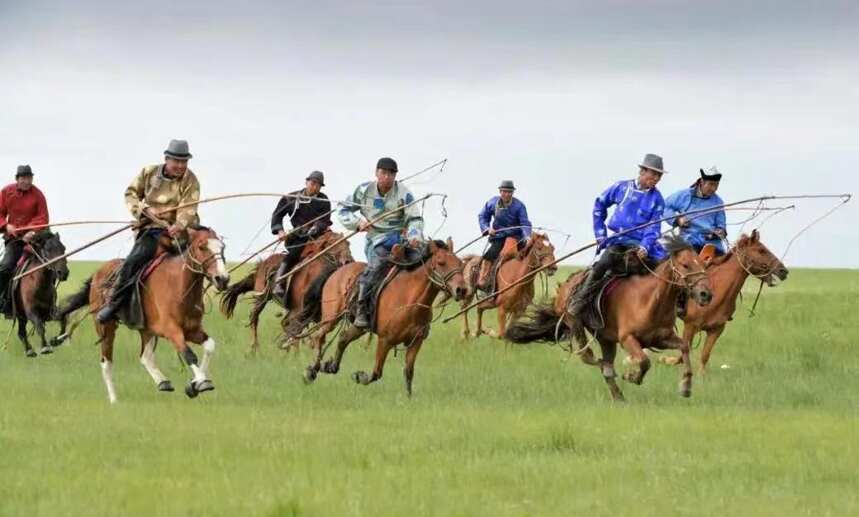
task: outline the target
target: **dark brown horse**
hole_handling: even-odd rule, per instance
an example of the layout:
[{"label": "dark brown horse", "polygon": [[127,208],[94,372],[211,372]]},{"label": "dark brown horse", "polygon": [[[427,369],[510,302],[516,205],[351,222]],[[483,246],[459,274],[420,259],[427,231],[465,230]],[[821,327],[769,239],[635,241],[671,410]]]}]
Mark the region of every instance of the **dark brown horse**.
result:
[{"label": "dark brown horse", "polygon": [[[62,258],[48,266],[23,277],[13,284],[14,317],[18,324],[18,336],[24,347],[27,357],[36,357],[37,355],[30,345],[27,334],[27,321],[32,322],[42,344],[40,354],[49,354],[54,350],[45,337],[45,323],[53,319],[56,306],[57,285],[68,278],[69,272],[66,260]],[[41,231],[25,249],[21,265],[16,274],[21,274],[50,260],[64,255],[66,250],[60,239],[59,234],[53,234],[47,231]]]},{"label": "dark brown horse", "polygon": [[[399,269],[381,293],[375,313],[375,333],[378,339],[376,353],[375,366],[371,375],[359,370],[353,374],[353,380],[359,384],[366,385],[381,379],[385,362],[390,350],[402,343],[406,348],[404,372],[406,391],[411,396],[415,361],[422,344],[428,335],[433,312],[433,303],[439,293],[444,292],[458,300],[465,296],[466,288],[462,272],[463,262],[454,255],[452,243],[449,238],[447,242],[429,241],[421,265],[410,270]],[[334,357],[325,362],[324,369],[321,365],[326,335],[348,315],[348,308],[357,278],[367,264],[353,263],[339,269],[330,276],[319,291],[317,302],[321,304],[321,323],[313,337],[316,354],[314,361],[306,370],[305,379],[308,383],[314,381],[321,368],[324,373],[337,374],[342,358],[347,346],[367,331],[348,324],[339,336]]]},{"label": "dark brown horse", "polygon": [[[703,374],[715,343],[723,332],[727,323],[731,320],[736,308],[736,301],[746,280],[750,275],[772,286],[788,277],[788,270],[784,265],[760,240],[759,232],[755,229],[750,236],[744,234],[726,255],[713,260],[707,271],[712,285],[713,298],[710,304],[704,307],[689,300],[686,308],[683,339],[687,346],[691,345],[692,340],[700,331],[707,332],[700,358],[699,374]],[[667,357],[662,360],[668,364],[681,364],[681,357]]]},{"label": "dark brown horse", "polygon": [[[537,276],[532,276],[530,280],[520,283],[515,287],[489,299],[477,306],[477,326],[474,336],[479,337],[486,332],[494,337],[503,336],[509,323],[522,315],[534,299],[534,281]],[[496,281],[496,290],[502,289],[517,282],[527,274],[543,266],[547,266],[546,271],[550,276],[556,272],[554,248],[546,235],[534,232],[525,247],[510,259],[505,261],[497,270]],[[465,277],[469,290],[462,303],[463,308],[470,305],[476,293],[477,273],[482,257],[478,256],[465,257]],[[493,308],[497,308],[498,329],[497,334],[490,329],[484,333],[482,326],[483,312]],[[463,338],[471,337],[467,311],[463,315],[463,326],[461,334]]]},{"label": "dark brown horse", "polygon": [[[184,391],[191,398],[215,388],[209,377],[209,365],[215,349],[215,341],[203,330],[203,285],[206,278],[210,279],[219,290],[225,289],[229,281],[224,259],[224,245],[213,229],[201,228],[188,230],[188,240],[181,253],[166,257],[146,278],[141,288],[142,309],[145,319],[144,328],[140,330],[141,346],[140,361],[155,382],[159,391],[173,391],[172,384],[157,367],[154,356],[157,337],[162,337],[171,341],[177,352],[190,367],[193,377]],[[105,283],[116,271],[123,261],[117,259],[105,263],[85,284],[82,289],[67,300],[58,315],[61,322],[61,332],[65,333],[67,317],[76,310],[88,305],[91,313],[96,312],[105,302]],[[118,322],[102,324],[95,321],[95,328],[100,340],[102,374],[111,404],[117,400],[112,373],[113,347]],[[202,344],[204,353],[200,363],[188,343]],[[170,240],[163,236],[160,245],[162,251],[171,247]]]},{"label": "dark brown horse", "polygon": [[[691,395],[692,372],[689,360],[688,346],[674,331],[676,302],[681,290],[686,290],[691,299],[702,305],[708,304],[712,296],[705,265],[712,258],[714,250],[709,246],[699,257],[689,245],[679,238],[668,238],[665,245],[670,257],[661,263],[649,274],[632,276],[620,279],[602,301],[604,328],[596,329],[588,327],[566,310],[569,297],[584,279],[586,272],[582,271],[574,274],[561,286],[552,306],[539,307],[531,318],[514,323],[508,330],[506,337],[512,341],[522,343],[575,336],[580,345],[579,354],[584,363],[599,367],[614,400],[623,400],[623,395],[616,382],[614,365],[617,343],[621,343],[631,359],[631,369],[623,375],[625,379],[636,384],[641,384],[650,366],[650,361],[643,349],[680,349],[683,364],[679,393],[686,397]],[[601,360],[597,361],[586,343],[583,327],[594,335],[602,350]]]},{"label": "dark brown horse", "polygon": [[[242,279],[228,287],[222,295],[220,305],[221,312],[228,318],[232,318],[239,296],[252,290],[255,294],[249,320],[251,335],[250,353],[256,353],[259,347],[258,338],[258,328],[260,315],[269,301],[273,300],[282,306],[284,301],[272,295],[272,278],[283,259],[283,255],[278,253],[270,256],[255,266],[250,273]],[[305,294],[314,279],[354,260],[351,253],[348,241],[343,240],[327,251],[316,260],[312,261],[289,278],[290,283],[288,292],[287,311],[282,320],[282,326],[287,337],[286,347],[293,343],[290,334],[301,331],[297,322],[303,308]],[[342,234],[328,231],[307,243],[302,250],[300,260],[302,261],[315,255],[342,238]]]}]

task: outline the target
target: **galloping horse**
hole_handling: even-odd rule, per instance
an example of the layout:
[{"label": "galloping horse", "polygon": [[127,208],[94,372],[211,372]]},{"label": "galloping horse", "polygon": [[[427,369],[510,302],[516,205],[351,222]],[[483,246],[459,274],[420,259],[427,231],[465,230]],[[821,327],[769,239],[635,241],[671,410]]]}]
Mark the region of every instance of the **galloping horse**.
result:
[{"label": "galloping horse", "polygon": [[[759,232],[755,229],[750,236],[744,234],[726,255],[714,259],[707,270],[713,289],[713,298],[710,304],[704,307],[690,301],[687,305],[685,314],[683,339],[688,347],[695,335],[702,331],[706,332],[706,338],[701,352],[699,373],[703,374],[715,343],[723,332],[727,323],[731,320],[736,308],[736,301],[747,278],[753,276],[772,286],[776,285],[776,278],[781,281],[787,278],[788,270],[784,265],[760,240]],[[662,360],[668,364],[680,364],[681,357],[667,357]]]},{"label": "galloping horse", "polygon": [[[152,270],[141,286],[141,299],[144,318],[143,328],[139,329],[141,340],[140,362],[154,380],[159,391],[173,391],[172,384],[157,367],[154,354],[158,336],[171,341],[177,352],[190,367],[193,377],[185,389],[186,396],[193,398],[203,392],[213,390],[214,386],[209,377],[209,364],[215,349],[215,341],[203,330],[203,280],[209,278],[219,291],[225,289],[229,281],[224,259],[224,243],[213,230],[203,227],[188,230],[188,240],[180,254],[168,256]],[[123,260],[115,259],[104,264],[85,284],[78,292],[67,299],[58,315],[61,322],[61,339],[68,337],[65,333],[67,317],[76,310],[88,305],[91,313],[96,312],[105,302],[104,284],[118,269]],[[118,322],[102,324],[95,321],[95,329],[100,339],[102,375],[111,404],[117,400],[112,374],[113,345]],[[189,347],[188,343],[202,344],[204,353],[199,365],[196,353]],[[164,253],[172,245],[164,234],[158,250]]]},{"label": "galloping horse", "polygon": [[[686,290],[692,299],[703,306],[709,303],[712,296],[705,265],[712,258],[714,250],[710,247],[706,248],[699,257],[687,243],[680,238],[670,237],[665,240],[669,257],[648,274],[619,278],[611,289],[607,289],[602,301],[604,328],[592,329],[566,310],[569,297],[584,280],[586,272],[582,271],[574,274],[560,286],[553,305],[539,307],[529,320],[521,320],[509,327],[506,336],[512,342],[523,343],[574,336],[580,344],[579,354],[583,362],[599,367],[614,400],[623,401],[623,395],[616,382],[614,365],[617,343],[621,343],[632,360],[632,369],[624,374],[624,379],[637,384],[641,384],[650,366],[650,361],[643,349],[680,349],[683,364],[679,393],[686,398],[691,395],[692,370],[690,365],[688,344],[676,335],[674,328],[676,302],[681,290]],[[601,361],[597,361],[586,344],[583,328],[588,329],[600,345],[602,352]]]},{"label": "galloping horse", "polygon": [[[378,338],[374,371],[369,375],[363,371],[356,371],[352,377],[355,382],[366,385],[381,379],[385,362],[390,350],[401,343],[406,346],[404,373],[407,394],[411,396],[416,356],[429,333],[433,304],[436,297],[442,291],[460,301],[465,294],[466,288],[462,272],[462,261],[452,253],[453,244],[450,239],[446,242],[430,241],[427,245],[420,264],[412,270],[399,269],[381,292],[374,316],[373,327]],[[356,262],[340,268],[320,286],[313,290],[314,303],[321,304],[321,323],[313,337],[316,354],[314,361],[305,371],[305,379],[308,383],[315,380],[320,369],[325,373],[336,374],[339,370],[342,357],[348,345],[368,331],[349,324],[339,336],[335,356],[321,366],[325,337],[348,314],[348,306],[353,296],[356,279],[367,264]]]},{"label": "galloping horse", "polygon": [[[42,343],[41,354],[52,354],[53,348],[45,338],[45,323],[54,317],[58,283],[66,280],[70,274],[66,260],[62,258],[48,266],[24,277],[13,284],[14,316],[18,323],[18,337],[24,346],[27,357],[37,357],[36,352],[32,349],[27,336],[27,321],[32,322]],[[21,274],[50,260],[64,255],[66,250],[60,239],[58,234],[53,234],[48,231],[41,231],[26,248],[17,274]]]},{"label": "galloping horse", "polygon": [[[504,336],[508,323],[522,315],[534,299],[534,276],[530,280],[520,283],[515,287],[497,296],[487,299],[477,307],[477,326],[474,336],[479,337],[485,333],[495,337]],[[504,262],[497,270],[496,291],[518,282],[522,277],[536,269],[547,265],[546,272],[550,276],[556,272],[554,248],[547,235],[534,232],[525,247],[512,258]],[[470,256],[465,258],[465,276],[468,287],[468,292],[462,303],[463,308],[470,305],[476,293],[477,278],[475,273],[482,259],[480,256]],[[483,311],[497,307],[498,327],[497,335],[490,328],[486,333],[482,328]],[[467,311],[463,315],[463,328],[461,334],[462,338],[468,338],[470,334]]]},{"label": "galloping horse", "polygon": [[[272,278],[283,259],[283,254],[274,254],[255,266],[251,272],[239,281],[228,287],[222,295],[220,306],[221,311],[227,318],[231,318],[240,295],[250,291],[256,292],[249,320],[252,338],[250,346],[250,353],[256,353],[259,347],[258,338],[259,317],[270,300],[283,305],[283,300],[272,296]],[[290,285],[287,295],[288,299],[286,306],[287,312],[282,321],[282,326],[287,335],[288,344],[291,340],[289,333],[302,330],[298,326],[298,319],[304,305],[304,298],[309,286],[314,279],[323,274],[329,273],[338,267],[353,262],[348,241],[343,240],[315,260],[298,271],[289,279]],[[327,231],[306,244],[301,253],[301,261],[313,256],[342,238],[342,234]]]}]

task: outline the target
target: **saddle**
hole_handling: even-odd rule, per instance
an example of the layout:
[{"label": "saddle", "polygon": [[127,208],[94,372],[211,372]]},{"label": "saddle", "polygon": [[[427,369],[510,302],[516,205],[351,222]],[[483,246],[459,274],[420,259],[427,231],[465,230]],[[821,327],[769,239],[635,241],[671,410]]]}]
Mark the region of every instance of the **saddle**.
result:
[{"label": "saddle", "polygon": [[[26,244],[23,249],[23,253],[16,263],[16,267],[14,272],[13,279],[21,274],[29,268],[34,259],[36,259],[38,254],[32,244]],[[6,307],[8,311],[4,314],[11,319],[18,314],[18,301],[15,295],[22,279],[17,279],[9,282],[5,295],[9,301]],[[54,299],[52,302],[52,306],[56,303],[56,293],[54,293]]]},{"label": "saddle", "polygon": [[[489,280],[487,285],[488,293],[496,292],[497,284],[498,273],[501,267],[507,262],[517,257],[519,253],[517,240],[508,236],[505,240],[502,250],[492,266],[489,276]],[[474,256],[469,259],[464,273],[466,284],[475,288],[477,284],[482,257],[478,256]]]},{"label": "saddle", "polygon": [[[117,311],[117,316],[120,321],[131,329],[140,330],[145,328],[145,317],[143,307],[141,287],[143,286],[146,280],[169,255],[171,254],[165,251],[160,253],[143,267],[134,277],[133,290],[128,302]],[[121,263],[118,267],[107,277],[102,285],[102,289],[108,292],[111,290],[117,278]]]}]

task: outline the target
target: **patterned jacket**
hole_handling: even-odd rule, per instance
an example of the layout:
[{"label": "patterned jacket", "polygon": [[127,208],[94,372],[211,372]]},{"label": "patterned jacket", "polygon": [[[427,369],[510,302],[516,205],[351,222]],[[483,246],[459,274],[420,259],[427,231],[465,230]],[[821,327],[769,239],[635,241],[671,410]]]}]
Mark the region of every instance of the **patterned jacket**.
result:
[{"label": "patterned jacket", "polygon": [[[662,218],[664,209],[664,201],[662,195],[655,187],[645,191],[638,189],[635,180],[621,180],[605,190],[595,201],[593,211],[593,223],[595,238],[602,241],[599,250],[616,244],[642,247],[647,250],[649,257],[655,260],[662,260],[666,255],[658,240],[661,235],[660,224],[652,224],[637,230],[617,236],[609,236],[607,230],[617,233],[625,231]],[[617,205],[611,218],[606,225],[609,207]]]},{"label": "patterned jacket", "polygon": [[[357,230],[359,223],[374,219],[383,213],[414,202],[416,198],[406,186],[399,182],[395,182],[392,188],[383,196],[378,192],[376,181],[372,181],[360,184],[351,195],[347,197],[338,212],[338,217],[342,225],[349,230]],[[373,249],[380,244],[389,249],[404,239],[423,239],[423,220],[420,207],[416,204],[376,222],[367,232],[365,252],[369,261],[374,255]]]},{"label": "patterned jacket", "polygon": [[[156,212],[161,209],[174,207],[183,204],[200,200],[200,186],[196,177],[189,168],[181,178],[175,179],[168,178],[163,175],[164,164],[145,166],[127,188],[125,192],[126,205],[134,218],[139,219],[144,208],[151,208]],[[163,214],[159,217],[172,224],[176,223],[183,227],[199,224],[199,218],[197,212],[197,204]]]}]

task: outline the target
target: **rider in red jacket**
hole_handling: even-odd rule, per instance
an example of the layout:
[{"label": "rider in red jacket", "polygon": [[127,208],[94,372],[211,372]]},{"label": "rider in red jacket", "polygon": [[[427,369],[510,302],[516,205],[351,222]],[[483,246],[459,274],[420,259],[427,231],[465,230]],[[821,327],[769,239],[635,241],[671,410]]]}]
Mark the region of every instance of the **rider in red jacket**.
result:
[{"label": "rider in red jacket", "polygon": [[40,190],[33,185],[33,173],[30,165],[19,165],[15,176],[16,182],[5,187],[0,192],[0,232],[4,233],[5,253],[0,264],[0,311],[7,313],[10,297],[8,292],[10,282],[26,244],[31,241],[36,234],[35,230],[26,228],[37,226],[48,225],[49,219],[46,198]]}]

